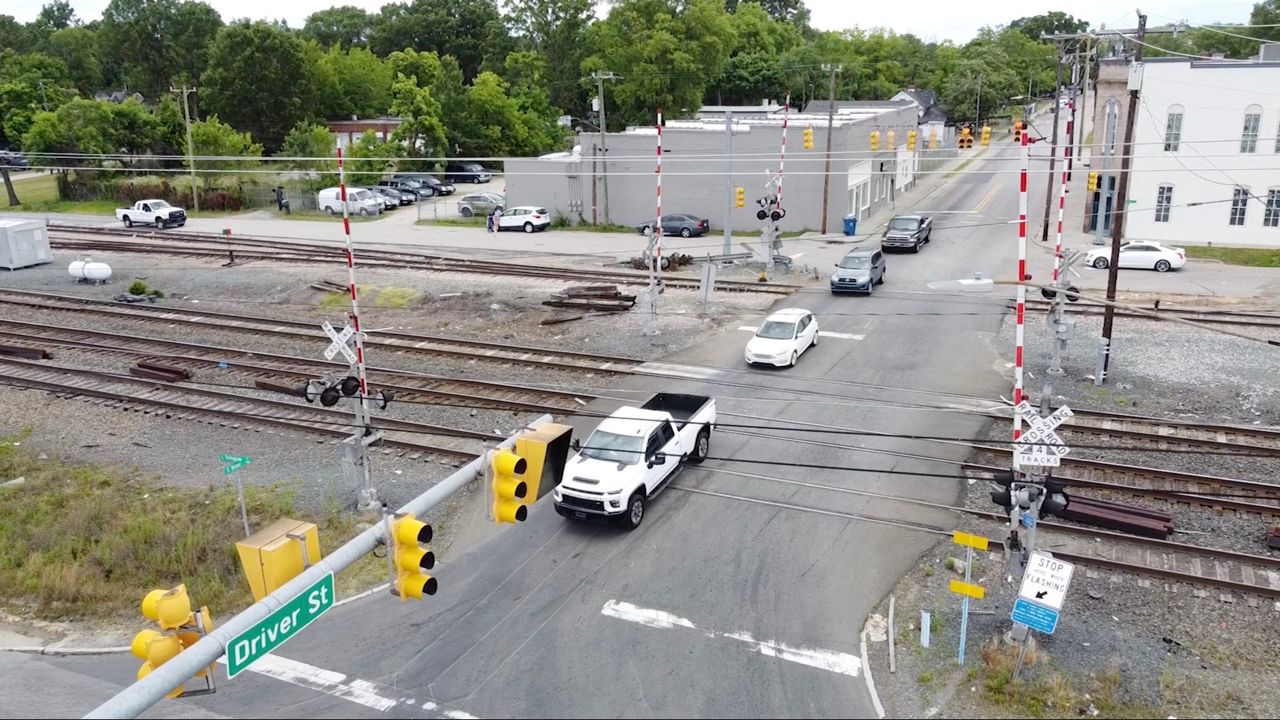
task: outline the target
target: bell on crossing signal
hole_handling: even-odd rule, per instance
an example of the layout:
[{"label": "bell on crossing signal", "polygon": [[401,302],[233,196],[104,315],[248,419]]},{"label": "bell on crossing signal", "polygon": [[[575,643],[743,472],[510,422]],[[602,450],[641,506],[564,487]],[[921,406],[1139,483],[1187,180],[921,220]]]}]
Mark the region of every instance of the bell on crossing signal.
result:
[{"label": "bell on crossing signal", "polygon": [[814,144],[813,141],[813,129],[810,127],[806,127],[803,132],[803,145],[804,149],[809,150],[813,149]]},{"label": "bell on crossing signal", "polygon": [[880,132],[877,130],[872,130],[869,136],[870,148],[873,152],[880,150]]},{"label": "bell on crossing signal", "polygon": [[528,465],[526,459],[507,449],[502,449],[494,452],[490,461],[493,502],[492,511],[495,522],[499,524],[522,522],[527,518],[527,507],[524,501],[528,493],[528,487],[523,477],[527,470]]},{"label": "bell on crossing signal", "polygon": [[745,204],[745,189],[742,187],[736,187],[736,193],[735,191],[736,199],[736,207],[743,208]]},{"label": "bell on crossing signal", "polygon": [[434,595],[437,588],[437,580],[425,572],[434,567],[435,559],[434,553],[426,546],[431,540],[433,532],[430,525],[418,520],[412,513],[396,514],[390,524],[390,546],[389,551],[392,555],[395,575],[392,579],[392,594],[400,597],[404,601],[411,598],[421,600],[423,595]]}]

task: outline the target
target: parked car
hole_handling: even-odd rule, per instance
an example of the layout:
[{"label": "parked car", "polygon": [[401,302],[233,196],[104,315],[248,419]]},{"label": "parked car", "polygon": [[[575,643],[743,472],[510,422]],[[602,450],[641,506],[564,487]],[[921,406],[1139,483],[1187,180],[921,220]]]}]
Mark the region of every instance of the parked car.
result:
[{"label": "parked car", "polygon": [[435,193],[434,189],[415,180],[407,179],[392,179],[388,180],[382,180],[377,183],[381,187],[388,187],[412,193],[417,200],[433,197]]},{"label": "parked car", "polygon": [[383,193],[377,191],[372,188],[349,188],[349,195],[352,190],[366,190],[370,193],[383,204],[383,210],[387,210],[398,209],[400,205],[400,201],[398,197],[394,198]]},{"label": "parked car", "polygon": [[849,252],[836,265],[836,270],[830,278],[830,287],[833,294],[844,292],[858,292],[870,295],[876,285],[883,283],[886,264],[883,250],[874,248],[857,248]]},{"label": "parked car", "polygon": [[[1163,272],[1184,267],[1186,263],[1185,251],[1180,248],[1168,246],[1153,241],[1129,242],[1120,246],[1118,268],[1152,269],[1158,272]],[[1110,247],[1093,249],[1086,256],[1086,263],[1094,268],[1105,269],[1110,265]]]},{"label": "parked car", "polygon": [[[347,193],[347,212],[352,215],[373,216],[380,215],[384,209],[384,204],[381,196],[377,196],[369,190],[361,188],[350,188]],[[317,196],[317,208],[332,215],[341,214],[343,210],[340,188],[333,187],[321,190]]]},{"label": "parked car", "polygon": [[127,227],[131,228],[137,224],[150,224],[159,229],[164,229],[171,226],[184,227],[187,218],[184,209],[172,206],[162,199],[146,199],[135,202],[131,208],[122,208],[114,210],[116,217]]},{"label": "parked car", "polygon": [[700,463],[708,456],[711,436],[716,419],[715,400],[707,396],[659,392],[639,407],[621,407],[601,422],[584,444],[572,443],[575,453],[565,465],[563,477],[552,493],[557,513],[569,519],[591,521],[617,521],[629,531],[641,525],[648,502],[657,496],[686,463]]},{"label": "parked car", "polygon": [[505,206],[505,196],[494,193],[476,193],[463,196],[458,203],[459,212],[463,217],[486,216],[495,211],[502,211]]},{"label": "parked car", "polygon": [[506,229],[522,229],[527,233],[531,233],[537,230],[545,230],[551,223],[551,216],[546,208],[531,206],[519,206],[506,209],[498,218],[498,231]]},{"label": "parked car", "polygon": [[745,350],[745,359],[748,365],[765,364],[780,367],[793,367],[805,350],[816,346],[819,330],[817,320],[810,311],[800,308],[787,308],[779,311],[767,317],[747,344]]},{"label": "parked car", "polygon": [[913,252],[918,253],[921,245],[931,241],[932,218],[921,215],[899,215],[891,219],[881,241],[882,249],[887,250],[891,248],[910,248]]},{"label": "parked car", "polygon": [[395,201],[397,206],[410,204],[416,201],[416,195],[411,193],[393,188],[382,186],[375,186],[370,188],[372,192],[382,195]]},{"label": "parked car", "polygon": [[11,169],[17,169],[22,170],[29,169],[30,164],[27,158],[21,153],[16,151],[0,150],[0,167],[5,167]]},{"label": "parked car", "polygon": [[434,194],[442,196],[455,193],[455,186],[451,183],[442,181],[432,176],[424,174],[402,174],[393,176],[392,180],[407,180],[416,182],[423,186],[431,188]]},{"label": "parked car", "polygon": [[456,183],[467,182],[479,184],[488,182],[494,175],[484,168],[479,162],[450,162],[446,164],[445,179]]},{"label": "parked car", "polygon": [[[706,235],[709,231],[709,220],[685,214],[662,215],[661,222],[663,235],[679,235],[685,238]],[[636,227],[641,234],[649,234],[652,230],[654,223],[650,221]]]}]

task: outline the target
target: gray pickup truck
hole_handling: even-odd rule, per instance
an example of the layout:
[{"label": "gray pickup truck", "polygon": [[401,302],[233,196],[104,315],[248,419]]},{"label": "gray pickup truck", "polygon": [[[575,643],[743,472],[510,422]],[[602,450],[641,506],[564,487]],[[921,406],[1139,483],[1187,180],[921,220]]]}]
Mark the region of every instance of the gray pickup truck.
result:
[{"label": "gray pickup truck", "polygon": [[882,249],[887,250],[895,248],[908,248],[914,253],[919,253],[920,246],[931,241],[932,218],[921,215],[899,215],[891,219],[882,238]]}]

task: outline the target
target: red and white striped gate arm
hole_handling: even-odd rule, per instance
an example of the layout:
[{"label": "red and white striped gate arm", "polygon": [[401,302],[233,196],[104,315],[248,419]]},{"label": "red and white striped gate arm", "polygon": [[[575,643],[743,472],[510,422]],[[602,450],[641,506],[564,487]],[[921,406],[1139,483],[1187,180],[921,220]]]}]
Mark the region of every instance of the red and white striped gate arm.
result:
[{"label": "red and white striped gate arm", "polygon": [[337,146],[337,162],[339,177],[340,196],[343,210],[343,223],[351,309],[349,314],[353,324],[356,353],[356,366],[360,389],[360,401],[362,410],[366,408],[366,400],[368,393],[365,363],[364,342],[359,312],[358,293],[354,270],[353,244],[351,238],[350,222],[342,148],[340,140]]},{"label": "red and white striped gate arm", "polygon": [[[1026,277],[1029,154],[1028,133],[1024,131],[1021,135],[1018,256],[1017,271],[1015,348],[1013,434],[1013,440],[1018,440],[1022,434],[1023,418],[1018,406],[1023,400],[1024,325],[1026,296],[1026,288],[1024,284]],[[1021,468],[1016,453],[1013,456],[1013,468],[1015,472]]]}]

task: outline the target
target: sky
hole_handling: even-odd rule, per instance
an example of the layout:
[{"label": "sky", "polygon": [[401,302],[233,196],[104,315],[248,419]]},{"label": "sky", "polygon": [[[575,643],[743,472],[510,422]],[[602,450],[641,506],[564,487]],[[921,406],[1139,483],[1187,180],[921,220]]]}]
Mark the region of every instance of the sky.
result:
[{"label": "sky", "polygon": [[[1104,25],[1109,28],[1136,27],[1136,13],[1111,0],[1080,0],[1070,5],[1033,0],[1018,4],[965,2],[954,0],[918,0],[903,7],[891,2],[855,2],[851,0],[806,0],[815,27],[824,30],[885,27],[901,34],[913,34],[927,41],[949,40],[963,45],[984,25],[1006,24],[1014,18],[1061,10],[1075,17],[1089,20],[1092,26]],[[1246,22],[1253,5],[1253,0],[1220,0],[1210,3],[1203,0],[1166,0],[1155,8],[1144,6],[1152,26],[1184,19],[1192,24]],[[311,0],[277,0],[268,4],[257,0],[204,0],[221,14],[224,21],[247,17],[254,19],[285,19],[291,27],[301,27],[309,14],[327,5]],[[2,11],[25,23],[33,20],[46,0],[9,0]],[[99,17],[109,0],[70,0],[80,19],[88,21]],[[386,0],[332,0],[331,5],[354,5],[376,12]],[[603,14],[608,4],[600,2],[597,11]]]}]

